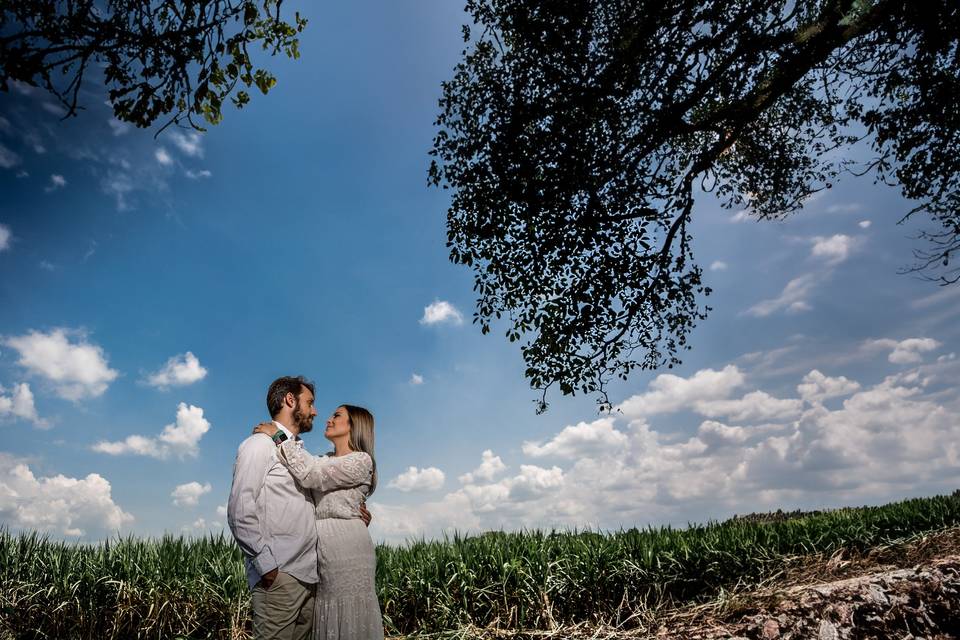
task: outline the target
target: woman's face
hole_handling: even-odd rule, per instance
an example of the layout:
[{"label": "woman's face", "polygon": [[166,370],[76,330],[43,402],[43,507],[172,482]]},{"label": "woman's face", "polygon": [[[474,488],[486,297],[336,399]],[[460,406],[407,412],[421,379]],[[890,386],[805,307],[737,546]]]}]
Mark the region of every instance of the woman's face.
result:
[{"label": "woman's face", "polygon": [[349,436],[350,430],[349,416],[347,410],[342,406],[337,408],[331,416],[327,419],[324,436],[330,440],[345,436]]}]

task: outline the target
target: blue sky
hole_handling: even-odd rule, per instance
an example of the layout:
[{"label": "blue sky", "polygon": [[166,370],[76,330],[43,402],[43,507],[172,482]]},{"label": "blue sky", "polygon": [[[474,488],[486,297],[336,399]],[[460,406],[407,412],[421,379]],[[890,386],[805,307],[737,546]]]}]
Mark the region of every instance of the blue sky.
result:
[{"label": "blue sky", "polygon": [[[549,412],[537,417],[518,349],[497,334],[482,336],[472,323],[471,273],[448,263],[444,244],[447,195],[425,185],[439,87],[458,59],[462,13],[455,3],[425,2],[299,5],[310,21],[298,61],[273,60],[277,88],[205,132],[136,130],[113,121],[96,86],[87,88],[85,113],[64,122],[48,96],[21,86],[0,97],[0,427],[0,522],[12,528],[37,528],[68,539],[95,540],[117,532],[143,534],[220,531],[236,446],[265,414],[265,387],[278,375],[303,373],[316,382],[322,412],[346,402],[368,406],[376,416],[381,487],[371,502],[377,539],[523,526],[616,527],[699,521],[768,508],[814,508],[870,503],[954,490],[960,475],[957,369],[959,288],[945,289],[903,274],[923,221],[895,224],[908,206],[894,191],[851,178],[809,201],[804,212],[783,222],[759,223],[702,198],[696,211],[694,249],[712,289],[712,315],[695,330],[683,367],[667,372],[641,372],[611,388],[618,413],[598,416],[593,397],[553,398]],[[327,451],[322,435],[309,434],[308,449]]]}]

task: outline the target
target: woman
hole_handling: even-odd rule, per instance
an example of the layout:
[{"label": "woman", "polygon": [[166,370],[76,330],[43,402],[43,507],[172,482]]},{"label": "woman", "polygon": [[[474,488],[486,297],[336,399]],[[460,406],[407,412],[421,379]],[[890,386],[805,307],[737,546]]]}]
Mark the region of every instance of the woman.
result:
[{"label": "woman", "polygon": [[[327,421],[324,436],[334,444],[335,452],[322,456],[310,456],[288,439],[278,444],[277,457],[301,487],[311,489],[316,507],[315,514],[319,540],[318,555],[320,580],[316,597],[313,640],[383,640],[383,625],[375,588],[376,562],[371,538],[359,514],[359,506],[375,490],[377,482],[376,464],[374,458],[374,419],[368,410],[356,406],[341,404]],[[278,429],[273,423],[262,423],[253,430],[273,437]]]}]

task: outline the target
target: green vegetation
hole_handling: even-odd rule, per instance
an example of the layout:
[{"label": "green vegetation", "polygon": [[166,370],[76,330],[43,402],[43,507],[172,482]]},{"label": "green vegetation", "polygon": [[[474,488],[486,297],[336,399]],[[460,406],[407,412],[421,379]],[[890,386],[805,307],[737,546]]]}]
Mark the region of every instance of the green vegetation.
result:
[{"label": "green vegetation", "polygon": [[[496,532],[398,547],[379,546],[377,576],[381,604],[389,633],[438,632],[467,626],[536,629],[586,622],[624,623],[639,613],[712,598],[736,586],[756,583],[806,555],[844,549],[859,551],[960,524],[960,494],[899,502],[879,507],[852,508],[767,522],[739,519],[682,529],[662,528],[604,534],[589,532]],[[240,553],[229,537],[128,539],[88,546],[59,542],[37,535],[0,532],[0,637],[48,638],[244,638],[249,630],[247,592]]]}]

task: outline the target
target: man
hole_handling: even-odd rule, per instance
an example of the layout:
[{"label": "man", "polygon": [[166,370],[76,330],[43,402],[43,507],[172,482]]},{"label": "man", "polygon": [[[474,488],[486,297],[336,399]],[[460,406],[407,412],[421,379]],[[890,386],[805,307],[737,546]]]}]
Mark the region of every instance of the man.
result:
[{"label": "man", "polygon": [[[242,442],[238,450],[229,500],[227,517],[229,526],[244,555],[248,584],[252,591],[253,631],[257,640],[307,640],[312,630],[315,586],[319,578],[317,571],[317,537],[312,496],[309,490],[301,489],[276,457],[276,443],[264,434],[254,434]],[[275,439],[292,438],[302,447],[300,435],[310,431],[317,412],[314,406],[314,385],[301,376],[277,378],[270,386],[267,396],[268,410],[278,429]],[[369,525],[369,513],[362,509],[364,519]]]}]

